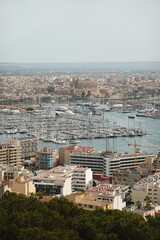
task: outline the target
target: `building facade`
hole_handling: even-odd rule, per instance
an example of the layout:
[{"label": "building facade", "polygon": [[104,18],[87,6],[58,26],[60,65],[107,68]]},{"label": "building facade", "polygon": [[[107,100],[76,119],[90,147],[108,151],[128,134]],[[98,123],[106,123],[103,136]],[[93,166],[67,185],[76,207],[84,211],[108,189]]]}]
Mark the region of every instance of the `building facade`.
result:
[{"label": "building facade", "polygon": [[106,166],[104,157],[100,155],[96,154],[88,153],[75,152],[70,154],[70,164],[73,165],[80,165],[82,167],[87,168],[85,167],[91,168],[91,170],[95,173],[105,173],[106,169]]},{"label": "building facade", "polygon": [[19,176],[24,176],[24,178],[31,178],[33,175],[34,174],[23,167],[25,166],[18,165],[20,166],[5,165],[4,166],[0,166],[0,181],[8,181],[12,179],[16,179]]},{"label": "building facade", "polygon": [[158,174],[156,175],[149,175],[148,177],[144,178],[134,185],[132,189],[132,201],[136,203],[137,201],[144,202],[147,195],[149,197],[152,202],[160,202],[160,175]]},{"label": "building facade", "polygon": [[7,144],[4,144],[0,145],[0,164],[4,165],[9,164],[7,165],[11,164],[15,166],[23,164],[22,163],[22,148],[18,146],[14,146]]},{"label": "building facade", "polygon": [[118,170],[113,171],[112,176],[112,184],[126,185],[131,187],[137,182],[141,179],[144,178],[142,177],[144,176],[139,173],[133,170],[127,169],[128,170],[120,169]]},{"label": "building facade", "polygon": [[76,153],[76,152],[80,153],[84,152],[82,153],[93,153],[94,151],[94,147],[89,147],[73,146],[69,146],[67,147],[63,147],[59,149],[59,161],[60,165],[61,165],[65,164],[70,165],[70,154],[72,153]]},{"label": "building facade", "polygon": [[37,151],[35,155],[35,166],[40,169],[49,169],[54,167],[55,165],[56,167],[57,161],[57,151],[55,149],[44,147],[43,150]]},{"label": "building facade", "polygon": [[65,166],[58,166],[49,170],[39,170],[37,174],[38,175],[32,178],[32,179],[36,187],[36,191],[38,192],[42,192],[46,195],[50,195],[54,196],[57,195],[61,195],[65,196],[72,193],[74,191],[83,191],[87,189],[92,183],[92,173],[91,169],[80,168],[77,166],[72,166],[69,165]]},{"label": "building facade", "polygon": [[[105,175],[106,176],[112,176],[113,171],[117,170],[118,169],[134,169],[135,167],[135,155],[133,154],[122,154],[110,152],[103,152],[99,154],[91,153],[86,153],[72,152],[74,153],[70,153],[70,164],[73,165],[79,165],[83,167],[87,167],[92,169],[93,173],[100,173]],[[148,157],[153,157],[153,155],[145,153],[140,153],[142,154],[137,154],[137,166],[145,162],[145,158]]]},{"label": "building facade", "polygon": [[16,181],[14,181],[11,187],[11,191],[14,192],[26,195],[27,196],[31,195],[31,193],[35,194],[36,193],[36,189],[34,184],[31,180],[27,180],[22,177],[18,176],[20,177],[17,177]]},{"label": "building facade", "polygon": [[33,137],[23,137],[21,138],[14,138],[6,139],[5,142],[7,144],[12,144],[14,146],[21,146],[22,150],[22,155],[23,159],[28,159],[32,157],[35,157],[35,152],[39,150],[39,140],[37,138]]},{"label": "building facade", "polygon": [[103,210],[110,209],[117,209],[122,210],[126,205],[124,198],[125,200],[125,194],[121,186],[117,186],[110,184],[100,184],[99,186],[93,187],[88,190],[83,194],[80,195],[76,193],[74,194],[69,195],[67,198],[71,201],[77,204],[78,206],[83,208],[87,210],[95,210],[96,207],[99,207],[105,209]]},{"label": "building facade", "polygon": [[76,167],[73,169],[72,184],[72,191],[83,191],[92,186],[92,178],[93,180],[92,171],[90,168],[86,168]]}]

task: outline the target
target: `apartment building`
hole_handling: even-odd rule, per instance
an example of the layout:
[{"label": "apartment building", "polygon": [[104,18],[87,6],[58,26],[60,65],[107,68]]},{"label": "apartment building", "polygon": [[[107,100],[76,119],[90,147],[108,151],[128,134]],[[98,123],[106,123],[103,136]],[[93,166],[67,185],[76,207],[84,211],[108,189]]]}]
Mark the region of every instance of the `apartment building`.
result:
[{"label": "apartment building", "polygon": [[72,181],[72,191],[83,191],[92,186],[92,181],[93,177],[92,170],[89,168],[84,168],[76,166],[75,166],[73,170]]},{"label": "apartment building", "polygon": [[134,170],[126,169],[128,170],[122,169],[117,170],[113,171],[112,176],[112,184],[125,185],[132,187],[130,186],[132,186],[141,179],[143,178],[143,175],[139,173]]},{"label": "apartment building", "polygon": [[57,161],[57,151],[55,149],[44,147],[43,150],[40,150],[36,152],[35,157],[35,166],[39,169],[49,169],[54,167],[55,165],[56,167]]},{"label": "apartment building", "polygon": [[65,147],[59,148],[59,162],[61,165],[66,164],[68,164],[69,166],[70,162],[70,154],[73,153],[77,152],[80,153],[93,153],[94,151],[94,147],[89,147],[73,146],[67,146],[69,147]]},{"label": "apartment building", "polygon": [[69,195],[67,195],[67,199],[75,204],[79,207],[83,208],[83,209],[91,211],[96,210],[96,208],[102,208],[104,210],[108,209],[112,209],[112,203],[109,203],[109,201],[106,205],[106,202],[98,201],[95,200],[95,196],[87,194],[77,193],[73,193]]},{"label": "apartment building", "polygon": [[20,177],[17,177],[16,181],[14,181],[11,187],[11,192],[14,192],[23,194],[27,196],[31,195],[31,193],[35,194],[36,190],[35,186],[31,180],[27,180],[23,177],[19,176]]},{"label": "apartment building", "polygon": [[75,193],[68,196],[66,197],[71,201],[72,201],[78,205],[78,206],[83,208],[87,210],[95,210],[96,207],[99,207],[105,209],[103,210],[110,209],[117,209],[122,210],[126,205],[124,198],[125,200],[125,192],[124,192],[122,187],[121,186],[117,186],[110,184],[101,184],[99,185],[91,188],[81,195]]},{"label": "apartment building", "polygon": [[149,157],[151,158],[146,158],[145,161],[146,162],[138,166],[138,168],[136,170],[137,172],[142,173],[144,177],[149,175],[160,174],[160,158],[156,157],[151,157],[153,158]]},{"label": "apartment building", "polygon": [[37,193],[38,192],[44,192],[46,196],[47,195],[61,195],[65,196],[72,193],[74,191],[82,191],[90,187],[92,183],[92,173],[91,169],[86,168],[80,168],[77,166],[72,166],[68,165],[66,166],[58,166],[49,170],[39,170],[36,176],[32,178],[32,179],[35,184]]},{"label": "apartment building", "polygon": [[7,144],[3,144],[1,145],[0,146],[0,164],[4,165],[9,164],[11,164],[15,166],[23,164],[22,163],[22,148],[18,146],[14,146]]},{"label": "apartment building", "polygon": [[33,137],[23,137],[21,138],[14,138],[6,139],[5,142],[6,144],[10,144],[14,146],[21,146],[22,150],[22,155],[23,159],[28,159],[32,157],[35,157],[35,152],[39,150],[39,140],[37,138]]},{"label": "apartment building", "polygon": [[16,179],[18,176],[22,176],[27,179],[31,178],[32,176],[33,178],[33,173],[24,168],[24,166],[18,165],[20,166],[6,165],[2,165],[4,166],[0,166],[0,181],[8,181],[12,179]]},{"label": "apartment building", "polygon": [[132,201],[136,203],[137,201],[144,202],[145,197],[148,196],[152,202],[160,202],[160,175],[158,174],[156,175],[149,175],[148,177],[144,178],[135,184],[134,185],[132,189]]},{"label": "apartment building", "polygon": [[60,169],[41,170],[40,169],[36,176],[32,178],[36,188],[36,192],[42,192],[46,195],[50,195],[54,196],[58,195],[61,196],[65,196],[69,194],[71,194],[72,190],[72,181],[71,183],[72,178],[72,174],[71,174],[69,169],[65,171],[65,169],[62,169],[58,168]]},{"label": "apartment building", "polygon": [[[124,154],[115,153],[108,151],[110,152],[103,152],[99,154],[91,153],[84,153],[78,152],[70,153],[70,164],[73,165],[79,165],[82,167],[87,167],[92,169],[93,173],[101,173],[106,175],[107,176],[112,176],[113,171],[117,170],[118,169],[134,169],[135,167],[135,155],[126,153]],[[153,157],[153,155],[152,154],[142,153],[137,153],[137,166],[145,162],[145,158],[148,157]]]}]

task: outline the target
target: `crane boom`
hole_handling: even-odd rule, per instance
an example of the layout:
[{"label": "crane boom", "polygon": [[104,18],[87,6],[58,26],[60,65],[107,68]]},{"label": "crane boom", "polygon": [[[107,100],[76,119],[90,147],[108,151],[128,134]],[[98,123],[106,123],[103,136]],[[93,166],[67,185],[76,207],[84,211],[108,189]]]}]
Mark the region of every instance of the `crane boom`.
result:
[{"label": "crane boom", "polygon": [[135,170],[137,166],[137,147],[142,147],[156,149],[160,149],[160,147],[151,146],[141,145],[136,143],[136,139],[134,144],[128,144],[128,146],[134,146],[135,156]]},{"label": "crane boom", "polygon": [[142,147],[156,149],[160,149],[160,147],[149,146],[136,144],[128,144],[128,146],[135,146],[136,145],[138,147]]}]

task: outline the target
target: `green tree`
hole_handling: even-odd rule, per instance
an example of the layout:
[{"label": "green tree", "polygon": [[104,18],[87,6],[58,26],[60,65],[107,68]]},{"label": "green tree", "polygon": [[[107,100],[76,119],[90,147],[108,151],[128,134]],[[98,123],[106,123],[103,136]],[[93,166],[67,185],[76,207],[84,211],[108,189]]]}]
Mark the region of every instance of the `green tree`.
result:
[{"label": "green tree", "polygon": [[146,209],[151,210],[151,201],[149,197],[150,196],[146,196],[144,199],[144,200],[146,204]]},{"label": "green tree", "polygon": [[140,209],[142,205],[140,201],[137,201],[136,204],[138,208],[139,209]]}]

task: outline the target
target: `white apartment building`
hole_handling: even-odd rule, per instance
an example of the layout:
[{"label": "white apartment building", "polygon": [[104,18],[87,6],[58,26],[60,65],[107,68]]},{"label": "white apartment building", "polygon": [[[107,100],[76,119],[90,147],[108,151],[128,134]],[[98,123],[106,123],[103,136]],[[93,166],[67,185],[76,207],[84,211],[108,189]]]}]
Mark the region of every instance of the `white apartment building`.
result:
[{"label": "white apartment building", "polygon": [[[91,168],[94,173],[101,173],[106,175],[107,176],[112,176],[113,171],[117,170],[118,169],[134,169],[135,167],[135,155],[126,153],[124,154],[103,152],[99,154],[91,153],[80,153],[76,152],[70,154],[70,164],[73,165],[79,165],[82,167],[86,167]],[[142,153],[137,153],[137,166],[145,162],[145,158],[148,157],[153,157],[153,155],[152,154]]]},{"label": "white apartment building", "polygon": [[154,175],[149,175],[148,177],[144,178],[135,184],[134,185],[132,189],[132,201],[136,203],[137,201],[144,202],[145,197],[148,196],[152,202],[160,202],[160,175],[158,174]]},{"label": "white apartment building", "polygon": [[90,187],[91,187],[92,183],[93,176],[92,171],[90,168],[84,168],[76,166],[75,166],[73,170],[72,181],[72,190],[75,191],[81,191],[85,190]]},{"label": "white apartment building", "polygon": [[121,210],[126,206],[125,197],[125,192],[124,192],[122,187],[118,185],[106,184],[101,184],[88,190],[88,193],[93,195],[96,196],[95,201],[99,201],[108,203],[112,204],[112,209],[116,209]]},{"label": "white apartment building", "polygon": [[78,166],[71,166],[69,165],[65,166],[60,166],[53,168],[49,170],[39,170],[36,177],[32,177],[32,179],[36,187],[36,191],[39,192],[44,192],[45,195],[50,195],[50,194],[54,196],[57,195],[61,195],[65,196],[71,194],[73,190],[74,191],[80,191],[84,190],[89,186],[90,182],[92,179],[92,171],[89,169],[78,168]]}]

